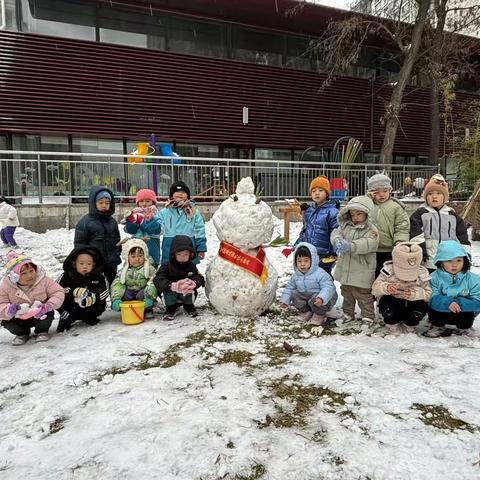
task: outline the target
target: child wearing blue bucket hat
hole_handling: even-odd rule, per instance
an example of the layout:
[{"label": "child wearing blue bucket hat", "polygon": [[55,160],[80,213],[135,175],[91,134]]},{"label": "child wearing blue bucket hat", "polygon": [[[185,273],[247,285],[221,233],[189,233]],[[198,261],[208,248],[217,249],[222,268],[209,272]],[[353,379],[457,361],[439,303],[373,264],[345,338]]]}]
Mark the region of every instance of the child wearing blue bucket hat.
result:
[{"label": "child wearing blue bucket hat", "polygon": [[[431,276],[432,295],[430,301],[428,312],[428,318],[432,326],[425,336],[433,337],[446,336],[452,333],[463,334],[469,334],[476,316],[480,311],[480,276],[470,272],[471,258],[462,244],[453,240],[440,242],[434,261],[437,269]],[[444,328],[446,325],[456,326],[456,330]]]}]

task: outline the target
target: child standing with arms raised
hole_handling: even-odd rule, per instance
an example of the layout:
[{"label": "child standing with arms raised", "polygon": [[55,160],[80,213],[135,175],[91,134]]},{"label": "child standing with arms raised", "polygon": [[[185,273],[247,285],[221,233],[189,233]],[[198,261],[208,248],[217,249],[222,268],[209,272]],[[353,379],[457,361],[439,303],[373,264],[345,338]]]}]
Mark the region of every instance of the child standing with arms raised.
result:
[{"label": "child standing with arms raised", "polygon": [[384,174],[374,174],[368,181],[368,194],[372,199],[375,205],[375,209],[371,218],[379,231],[379,243],[376,255],[376,265],[375,278],[379,275],[381,269],[384,263],[392,260],[392,251],[394,246],[401,242],[409,241],[410,223],[408,215],[403,204],[397,200],[391,197],[392,186],[390,178]]},{"label": "child standing with arms raised", "polygon": [[161,264],[169,263],[170,253],[170,248],[174,237],[178,235],[186,235],[192,239],[195,254],[192,260],[196,265],[203,259],[207,250],[205,228],[203,217],[194,203],[190,198],[190,189],[184,182],[179,181],[172,184],[170,188],[169,199],[164,208],[159,212],[158,217],[160,223],[162,227],[163,238],[161,252]]},{"label": "child standing with arms raised", "polygon": [[335,260],[333,247],[330,241],[330,236],[333,230],[338,227],[337,220],[338,210],[336,202],[329,200],[330,192],[330,184],[328,179],[324,176],[319,176],[312,180],[310,187],[310,193],[314,204],[310,205],[304,213],[303,227],[297,240],[293,246],[297,246],[300,242],[306,242],[312,244],[316,248],[319,259],[319,266],[330,274]]},{"label": "child standing with arms raised", "polygon": [[74,246],[76,248],[91,246],[98,248],[104,259],[104,263],[103,272],[109,283],[111,285],[116,275],[117,267],[121,262],[120,257],[120,235],[117,222],[113,217],[115,210],[115,204],[113,192],[105,186],[92,187],[89,194],[89,213],[83,217],[77,224],[75,229]]},{"label": "child standing with arms raised", "polygon": [[148,189],[142,189],[137,192],[135,200],[137,205],[126,219],[126,223],[124,228],[125,232],[131,234],[136,238],[140,238],[144,240],[148,248],[148,252],[156,268],[160,263],[160,241],[161,225],[156,205],[157,201],[155,191]]}]

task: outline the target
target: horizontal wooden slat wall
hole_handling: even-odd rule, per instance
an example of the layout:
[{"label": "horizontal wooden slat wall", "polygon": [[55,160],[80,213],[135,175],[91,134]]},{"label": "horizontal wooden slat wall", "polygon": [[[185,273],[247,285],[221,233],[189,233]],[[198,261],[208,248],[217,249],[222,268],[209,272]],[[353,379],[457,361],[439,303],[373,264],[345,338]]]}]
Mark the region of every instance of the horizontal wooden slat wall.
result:
[{"label": "horizontal wooden slat wall", "polygon": [[[368,80],[346,77],[338,78],[328,89],[320,90],[323,76],[308,72],[220,59],[205,58],[159,51],[11,32],[0,32],[0,132],[63,133],[82,136],[119,137],[137,137],[156,133],[158,137],[191,143],[248,145],[297,148],[319,145],[330,147],[340,136],[351,135],[363,141],[365,151],[370,151],[372,136],[374,152],[380,150],[383,132],[380,120],[388,90],[378,82],[372,86]],[[395,151],[428,155],[429,139],[429,99],[427,91],[416,89],[408,95]],[[242,106],[249,106],[249,125],[242,125]]]}]

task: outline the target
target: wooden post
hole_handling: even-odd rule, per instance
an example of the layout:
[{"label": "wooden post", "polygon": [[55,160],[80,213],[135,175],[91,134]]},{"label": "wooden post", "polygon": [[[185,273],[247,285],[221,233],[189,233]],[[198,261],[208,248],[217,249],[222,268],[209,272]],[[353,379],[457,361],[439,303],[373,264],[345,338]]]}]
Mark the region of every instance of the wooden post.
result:
[{"label": "wooden post", "polygon": [[288,241],[289,243],[290,221],[290,215],[293,214],[301,214],[301,212],[300,205],[296,204],[292,205],[288,205],[284,207],[282,207],[278,210],[283,214],[284,224],[284,235],[283,235],[287,243]]}]

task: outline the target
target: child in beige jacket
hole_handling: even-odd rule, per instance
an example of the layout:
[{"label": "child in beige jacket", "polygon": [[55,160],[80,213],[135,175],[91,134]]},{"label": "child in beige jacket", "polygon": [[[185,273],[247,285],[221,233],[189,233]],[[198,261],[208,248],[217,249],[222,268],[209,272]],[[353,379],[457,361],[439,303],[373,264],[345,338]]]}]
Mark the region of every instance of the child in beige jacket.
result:
[{"label": "child in beige jacket", "polygon": [[426,314],[428,301],[432,292],[429,281],[429,274],[427,269],[421,265],[423,253],[421,248],[417,243],[403,242],[394,247],[392,254],[392,261],[385,262],[378,277],[372,287],[372,292],[378,302],[378,307],[390,334],[397,335],[403,332],[410,333],[415,332],[417,326]]}]

